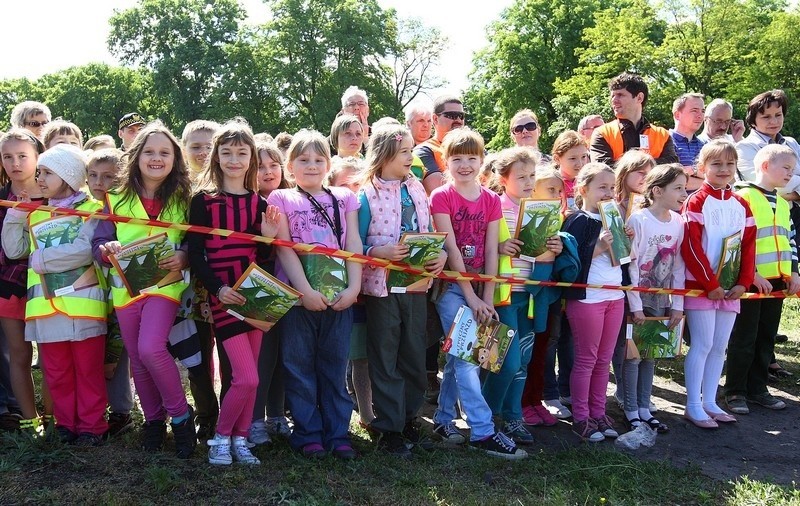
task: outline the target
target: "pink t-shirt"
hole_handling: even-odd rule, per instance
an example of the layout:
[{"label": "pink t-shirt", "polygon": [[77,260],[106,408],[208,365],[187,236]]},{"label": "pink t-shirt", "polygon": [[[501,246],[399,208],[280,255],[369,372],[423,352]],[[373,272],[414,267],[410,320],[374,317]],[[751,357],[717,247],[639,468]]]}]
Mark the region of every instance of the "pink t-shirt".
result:
[{"label": "pink t-shirt", "polygon": [[431,214],[448,214],[451,220],[457,245],[462,254],[465,266],[475,271],[483,271],[485,256],[484,252],[486,239],[486,231],[489,223],[503,218],[500,199],[498,195],[482,187],[479,198],[474,201],[467,200],[459,194],[450,183],[434,190],[431,195]]}]

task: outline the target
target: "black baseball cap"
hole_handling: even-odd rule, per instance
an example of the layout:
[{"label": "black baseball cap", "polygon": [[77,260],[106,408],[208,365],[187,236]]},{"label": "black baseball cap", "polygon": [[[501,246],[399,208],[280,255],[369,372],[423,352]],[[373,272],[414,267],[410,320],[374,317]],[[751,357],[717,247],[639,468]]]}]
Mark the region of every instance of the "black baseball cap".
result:
[{"label": "black baseball cap", "polygon": [[119,119],[119,130],[132,125],[139,124],[143,125],[147,123],[140,114],[136,112],[133,112],[126,114]]}]

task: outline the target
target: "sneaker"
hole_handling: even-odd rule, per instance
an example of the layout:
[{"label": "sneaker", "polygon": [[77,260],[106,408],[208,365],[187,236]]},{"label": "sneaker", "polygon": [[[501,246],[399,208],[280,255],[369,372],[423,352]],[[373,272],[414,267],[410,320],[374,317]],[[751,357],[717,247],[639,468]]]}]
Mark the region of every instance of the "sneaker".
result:
[{"label": "sneaker", "polygon": [[613,427],[614,420],[607,415],[603,415],[605,416],[595,419],[594,420],[598,431],[603,434],[604,437],[609,438],[617,438],[619,435],[617,431]]},{"label": "sneaker", "polygon": [[574,421],[572,431],[584,440],[591,442],[599,442],[605,440],[605,436],[598,429],[596,423],[593,419],[588,419],[583,421]]},{"label": "sneaker", "polygon": [[65,427],[61,426],[56,426],[55,431],[50,433],[46,437],[46,442],[54,442],[58,441],[64,444],[72,444],[78,439],[78,435],[73,432]]},{"label": "sneaker", "polygon": [[355,449],[354,450],[350,444],[345,444],[335,447],[332,451],[333,457],[338,459],[347,461],[351,460],[355,460],[358,456],[358,454]]},{"label": "sneaker", "polygon": [[267,417],[266,426],[267,431],[270,436],[277,436],[287,438],[291,435],[291,428],[288,419],[284,416],[277,417]]},{"label": "sneaker", "polygon": [[181,459],[188,459],[192,454],[197,443],[196,430],[194,423],[194,410],[190,405],[188,408],[188,418],[177,424],[171,423],[172,432],[175,444],[176,456]]},{"label": "sneaker", "polygon": [[144,423],[142,427],[142,447],[144,451],[151,452],[160,451],[163,447],[164,442],[166,438],[166,423],[162,420],[152,420]]},{"label": "sneaker", "polygon": [[405,440],[401,433],[393,432],[384,432],[378,441],[378,450],[391,456],[406,460],[413,459],[413,454],[406,444]]},{"label": "sneaker", "polygon": [[271,439],[268,431],[266,422],[263,420],[256,420],[251,423],[249,430],[248,440],[255,445],[262,445],[271,443]]},{"label": "sneaker", "polygon": [[747,401],[753,402],[759,405],[768,409],[775,410],[783,410],[786,406],[785,402],[775,397],[768,392],[764,392],[757,395],[747,397]]},{"label": "sneaker", "polygon": [[459,445],[466,443],[466,438],[452,422],[450,423],[436,425],[433,432],[441,438],[442,442]]},{"label": "sneaker", "polygon": [[517,447],[513,440],[501,432],[496,432],[494,435],[481,440],[474,441],[470,441],[469,446],[472,449],[479,449],[485,451],[488,455],[511,460],[525,459],[528,455],[526,451]]},{"label": "sneaker", "polygon": [[549,412],[543,405],[540,404],[532,408],[538,414],[542,421],[542,424],[546,426],[553,426],[558,423],[558,419]]},{"label": "sneaker", "polygon": [[421,432],[421,425],[416,418],[407,421],[401,434],[404,439],[409,450],[416,446],[424,450],[432,450],[434,446],[432,441]]},{"label": "sneaker", "polygon": [[539,413],[534,407],[530,406],[525,406],[522,411],[523,417],[524,422],[530,426],[537,426],[544,425],[544,422]]},{"label": "sneaker", "polygon": [[503,433],[512,439],[515,443],[523,445],[530,445],[534,443],[534,438],[533,436],[524,425],[523,420],[513,420],[505,423],[503,427]]},{"label": "sneaker", "polygon": [[249,447],[247,438],[243,436],[234,436],[232,438],[231,453],[233,461],[244,464],[251,465],[257,465],[261,463],[259,459],[252,454]]},{"label": "sneaker", "polygon": [[744,415],[745,414],[749,414],[749,408],[746,401],[745,397],[741,395],[731,395],[726,397],[725,401],[728,408],[732,413]]},{"label": "sneaker", "polygon": [[571,406],[571,396],[560,396],[558,400],[559,400],[562,405],[567,406]]},{"label": "sneaker", "polygon": [[209,447],[208,458],[209,464],[216,465],[231,465],[233,461],[231,453],[231,437],[216,434],[214,438],[207,441]]},{"label": "sneaker", "polygon": [[110,437],[115,437],[130,431],[134,426],[134,422],[130,414],[127,414],[111,412],[108,417],[108,428],[107,435]]},{"label": "sneaker", "polygon": [[196,428],[196,434],[198,442],[205,442],[208,440],[213,438],[215,434],[215,424],[211,422],[204,422],[199,423]]},{"label": "sneaker", "polygon": [[91,433],[85,432],[79,434],[74,441],[74,445],[80,447],[97,447],[102,446],[103,442],[103,438],[99,435]]},{"label": "sneaker", "polygon": [[323,446],[319,443],[309,443],[301,448],[302,455],[306,458],[311,459],[324,459],[326,456],[326,452]]},{"label": "sneaker", "polygon": [[558,419],[567,419],[571,417],[572,413],[562,401],[563,397],[562,399],[547,400],[542,401],[542,405],[546,408],[549,413]]}]

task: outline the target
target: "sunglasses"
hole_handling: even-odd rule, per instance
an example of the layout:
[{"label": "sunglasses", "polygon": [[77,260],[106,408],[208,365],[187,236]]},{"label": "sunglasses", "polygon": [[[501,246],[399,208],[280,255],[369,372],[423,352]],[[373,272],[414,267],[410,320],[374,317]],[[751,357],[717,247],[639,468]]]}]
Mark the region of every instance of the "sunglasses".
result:
[{"label": "sunglasses", "polygon": [[44,122],[36,121],[27,121],[29,122],[24,122],[25,126],[29,126],[35,128],[43,127],[49,123],[49,121],[42,121]]},{"label": "sunglasses", "polygon": [[516,125],[513,129],[513,133],[519,134],[526,130],[530,132],[535,131],[538,127],[537,123],[533,121],[520,125]]},{"label": "sunglasses", "polygon": [[437,115],[442,116],[450,120],[464,120],[465,116],[465,112],[451,111],[447,111],[439,114]]}]

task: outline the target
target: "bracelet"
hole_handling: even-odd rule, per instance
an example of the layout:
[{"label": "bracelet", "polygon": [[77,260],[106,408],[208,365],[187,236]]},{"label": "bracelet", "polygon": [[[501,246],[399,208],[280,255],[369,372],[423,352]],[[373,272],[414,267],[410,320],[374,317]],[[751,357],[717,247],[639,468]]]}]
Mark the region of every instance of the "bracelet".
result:
[{"label": "bracelet", "polygon": [[228,287],[226,288],[230,288],[227,284],[223,284],[218,290],[216,294],[216,297],[219,298],[222,289]]}]

